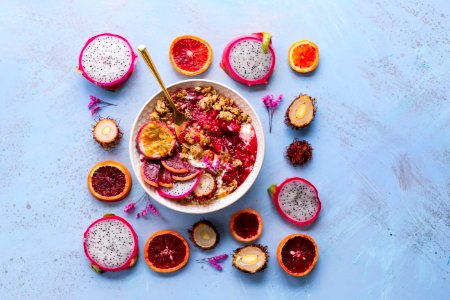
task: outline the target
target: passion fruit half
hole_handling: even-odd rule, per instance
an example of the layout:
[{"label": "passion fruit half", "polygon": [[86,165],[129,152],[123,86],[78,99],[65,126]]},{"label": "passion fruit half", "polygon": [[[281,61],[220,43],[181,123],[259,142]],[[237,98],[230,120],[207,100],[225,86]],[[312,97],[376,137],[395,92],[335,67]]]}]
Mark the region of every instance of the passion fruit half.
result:
[{"label": "passion fruit half", "polygon": [[215,248],[220,241],[220,237],[219,233],[215,227],[212,223],[206,220],[201,220],[196,222],[189,231],[191,241],[195,244],[194,245],[204,250],[209,250]]},{"label": "passion fruit half", "polygon": [[313,120],[315,116],[316,106],[315,108],[316,99],[304,94],[302,94],[295,98],[287,110],[285,116],[285,123],[295,129],[303,128],[309,125]]},{"label": "passion fruit half", "polygon": [[144,124],[139,131],[137,137],[137,147],[140,152],[144,156],[149,159],[158,159],[169,156],[173,153],[176,145],[176,139],[175,135],[172,131],[168,126],[161,122],[155,121],[151,121]]},{"label": "passion fruit half", "polygon": [[269,256],[267,249],[267,247],[259,244],[254,244],[239,248],[234,251],[232,264],[236,268],[242,272],[252,274],[258,273],[266,268]]}]

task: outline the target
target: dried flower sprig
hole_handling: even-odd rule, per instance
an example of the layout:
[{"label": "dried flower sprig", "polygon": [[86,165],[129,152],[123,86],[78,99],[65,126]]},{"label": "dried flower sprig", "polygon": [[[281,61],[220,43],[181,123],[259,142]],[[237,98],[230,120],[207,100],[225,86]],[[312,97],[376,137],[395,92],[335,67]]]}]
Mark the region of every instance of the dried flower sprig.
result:
[{"label": "dried flower sprig", "polygon": [[117,106],[116,104],[110,103],[102,100],[96,97],[91,95],[90,97],[90,101],[88,105],[88,109],[90,109],[92,116],[93,116],[99,112],[101,108],[108,106]]},{"label": "dried flower sprig", "polygon": [[136,214],[136,218],[138,218],[145,217],[150,211],[153,215],[157,216],[161,214],[159,212],[157,209],[152,203],[150,200],[150,196],[146,193],[145,193],[135,202],[131,202],[126,205],[124,209],[124,212],[129,213],[135,210],[137,204],[142,201],[146,201],[147,203],[144,209],[138,213]]},{"label": "dried flower sprig", "polygon": [[269,132],[270,134],[272,129],[272,125],[273,115],[276,108],[277,108],[281,101],[283,97],[283,94],[281,94],[276,98],[274,100],[274,96],[271,94],[265,95],[262,99],[263,102],[266,107],[268,113],[269,119]]},{"label": "dried flower sprig", "polygon": [[226,254],[223,254],[217,256],[200,259],[196,260],[199,263],[206,263],[210,265],[216,269],[222,271],[223,269],[220,263],[224,260],[230,255]]}]

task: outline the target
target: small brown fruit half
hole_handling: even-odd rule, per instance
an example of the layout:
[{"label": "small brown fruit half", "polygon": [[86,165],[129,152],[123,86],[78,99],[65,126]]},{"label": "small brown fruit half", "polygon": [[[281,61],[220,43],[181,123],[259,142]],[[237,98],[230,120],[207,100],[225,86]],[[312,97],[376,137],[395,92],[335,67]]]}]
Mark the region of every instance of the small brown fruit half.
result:
[{"label": "small brown fruit half", "polygon": [[285,123],[295,129],[299,129],[308,126],[313,120],[315,116],[316,106],[315,108],[316,99],[313,98],[307,95],[302,94],[295,98],[287,110],[285,116]]}]

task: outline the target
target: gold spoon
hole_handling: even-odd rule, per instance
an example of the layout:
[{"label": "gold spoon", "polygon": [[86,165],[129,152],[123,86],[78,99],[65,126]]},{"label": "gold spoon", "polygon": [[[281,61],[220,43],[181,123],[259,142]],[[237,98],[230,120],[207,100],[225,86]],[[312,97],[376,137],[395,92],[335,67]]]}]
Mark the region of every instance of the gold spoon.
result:
[{"label": "gold spoon", "polygon": [[174,121],[175,124],[179,126],[188,121],[188,119],[184,114],[179,111],[174,102],[171,96],[165,86],[151,58],[149,53],[144,45],[140,45],[139,47],[138,45],[138,50],[146,63],[152,72],[154,76],[158,82],[166,98],[173,109],[175,114]]}]

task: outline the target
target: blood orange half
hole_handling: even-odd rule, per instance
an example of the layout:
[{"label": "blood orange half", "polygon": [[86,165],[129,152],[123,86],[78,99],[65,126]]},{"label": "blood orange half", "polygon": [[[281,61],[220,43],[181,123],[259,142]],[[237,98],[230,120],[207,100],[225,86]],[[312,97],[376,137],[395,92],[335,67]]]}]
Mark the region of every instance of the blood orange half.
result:
[{"label": "blood orange half", "polygon": [[231,217],[229,227],[232,234],[235,239],[241,242],[251,242],[257,240],[260,236],[262,232],[263,225],[262,218],[256,210],[250,209],[244,209],[237,212]]},{"label": "blood orange half", "polygon": [[130,191],[132,182],[130,173],[126,167],[120,163],[113,161],[105,161],[97,164],[92,168],[88,176],[88,187],[93,196],[102,201],[117,201],[123,199]]},{"label": "blood orange half", "polygon": [[187,242],[179,233],[169,230],[162,230],[155,233],[149,237],[144,248],[144,254],[146,262],[150,268],[156,272],[167,273],[176,271],[185,266],[188,260],[190,252]]},{"label": "blood orange half", "polygon": [[308,40],[301,40],[291,45],[288,52],[288,57],[289,63],[292,69],[296,71],[301,73],[305,73],[313,71],[318,65],[319,61],[319,49],[317,45],[313,42]]},{"label": "blood orange half", "polygon": [[209,43],[198,37],[190,35],[183,35],[185,36],[180,36],[174,39],[170,47],[169,56],[171,63],[175,70],[185,75],[194,76],[202,73],[207,70],[211,63],[212,57],[213,56],[212,49]]},{"label": "blood orange half", "polygon": [[284,271],[293,276],[304,276],[310,273],[316,264],[318,259],[318,248],[313,238],[304,234],[291,234],[283,239],[280,243],[277,250],[277,258],[280,265]]}]

